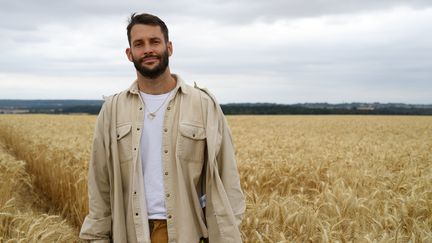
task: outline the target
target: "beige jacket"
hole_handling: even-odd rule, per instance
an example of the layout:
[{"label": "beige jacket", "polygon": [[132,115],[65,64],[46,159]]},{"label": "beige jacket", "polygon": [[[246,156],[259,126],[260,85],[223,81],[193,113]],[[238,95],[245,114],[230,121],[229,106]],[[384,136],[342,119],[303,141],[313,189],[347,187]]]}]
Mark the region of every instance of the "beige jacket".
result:
[{"label": "beige jacket", "polygon": [[[219,106],[212,95],[204,89],[195,88],[185,84],[180,77],[176,76],[177,83],[174,94],[167,104],[164,120],[163,131],[162,157],[169,242],[188,243],[199,242],[199,237],[208,237],[210,242],[237,243],[242,241],[239,227],[245,208],[244,197],[241,190],[230,130]],[[141,242],[150,243],[147,213],[139,148],[144,115],[144,109],[136,81],[128,90],[107,98],[98,117],[94,135],[92,156],[89,166],[88,188],[89,194],[89,212],[81,228],[80,237],[90,241],[123,243]],[[206,193],[206,206],[204,215],[199,198]]]}]

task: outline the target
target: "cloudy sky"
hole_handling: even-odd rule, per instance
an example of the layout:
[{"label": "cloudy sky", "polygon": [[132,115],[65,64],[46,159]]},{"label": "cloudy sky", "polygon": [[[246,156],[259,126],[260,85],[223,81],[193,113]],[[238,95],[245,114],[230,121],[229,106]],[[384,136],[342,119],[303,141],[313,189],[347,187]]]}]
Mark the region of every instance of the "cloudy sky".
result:
[{"label": "cloudy sky", "polygon": [[101,99],[102,95],[113,94],[128,87],[136,75],[133,66],[126,58],[124,51],[128,44],[125,31],[128,17],[132,12],[148,12],[163,18],[170,30],[170,37],[174,46],[174,53],[170,61],[171,71],[177,73],[190,83],[196,82],[212,91],[221,103],[236,102],[274,102],[287,104],[309,102],[398,102],[422,104],[432,104],[432,0],[409,1],[395,0],[266,0],[163,0],[153,1],[121,0],[73,0],[65,1],[43,0],[34,1],[28,0],[11,1],[0,0],[0,99]]}]

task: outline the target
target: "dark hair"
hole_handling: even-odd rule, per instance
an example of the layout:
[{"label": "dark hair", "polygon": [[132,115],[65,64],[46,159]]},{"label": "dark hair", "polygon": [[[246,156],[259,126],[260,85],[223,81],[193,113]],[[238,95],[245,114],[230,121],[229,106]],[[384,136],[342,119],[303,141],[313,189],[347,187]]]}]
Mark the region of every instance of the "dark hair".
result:
[{"label": "dark hair", "polygon": [[127,34],[129,45],[131,44],[131,30],[134,25],[139,24],[156,26],[160,26],[160,28],[164,36],[165,41],[168,42],[169,38],[168,33],[168,29],[165,23],[158,17],[150,14],[144,13],[140,14],[134,13],[130,16],[129,22],[127,28]]}]

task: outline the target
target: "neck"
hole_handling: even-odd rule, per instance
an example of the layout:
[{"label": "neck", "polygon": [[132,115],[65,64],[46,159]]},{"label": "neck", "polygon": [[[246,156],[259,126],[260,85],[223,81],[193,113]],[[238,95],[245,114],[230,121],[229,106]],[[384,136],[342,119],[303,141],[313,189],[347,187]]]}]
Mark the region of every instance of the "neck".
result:
[{"label": "neck", "polygon": [[138,72],[137,73],[137,81],[139,90],[145,93],[155,95],[167,93],[176,87],[176,80],[171,74],[169,70],[169,68],[167,68],[167,69],[163,74],[158,77],[154,79],[147,78],[143,76]]}]

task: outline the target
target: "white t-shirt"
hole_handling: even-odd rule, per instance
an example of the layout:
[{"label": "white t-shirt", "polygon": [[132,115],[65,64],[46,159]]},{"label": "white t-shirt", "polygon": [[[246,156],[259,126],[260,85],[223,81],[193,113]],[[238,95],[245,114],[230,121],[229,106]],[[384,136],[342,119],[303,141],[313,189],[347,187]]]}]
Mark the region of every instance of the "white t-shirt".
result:
[{"label": "white t-shirt", "polygon": [[[141,92],[139,92],[144,102],[144,123],[140,141],[142,166],[144,181],[145,196],[147,208],[148,219],[166,219],[166,213],[164,193],[163,175],[162,166],[162,135],[165,109],[171,92],[159,95],[152,95]],[[149,117],[149,112],[154,112],[155,116],[152,118]]]}]

